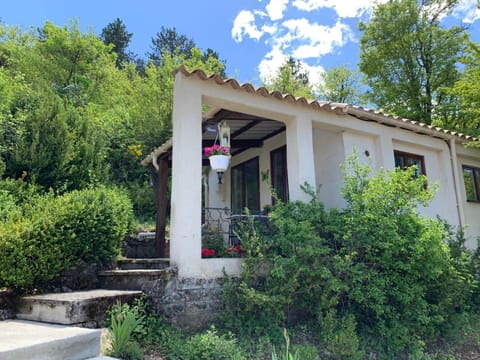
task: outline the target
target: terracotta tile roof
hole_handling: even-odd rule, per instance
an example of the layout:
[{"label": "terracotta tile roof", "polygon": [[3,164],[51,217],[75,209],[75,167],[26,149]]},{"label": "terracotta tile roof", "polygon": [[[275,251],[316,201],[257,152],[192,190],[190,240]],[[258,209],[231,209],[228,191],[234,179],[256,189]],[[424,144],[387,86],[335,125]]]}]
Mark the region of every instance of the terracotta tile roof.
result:
[{"label": "terracotta tile roof", "polygon": [[195,76],[200,79],[206,81],[214,82],[219,85],[226,85],[230,87],[263,96],[305,105],[315,109],[319,109],[341,113],[348,114],[363,120],[367,120],[407,129],[415,132],[422,133],[443,138],[447,135],[456,137],[460,140],[467,141],[479,141],[479,139],[465,134],[430,125],[378,111],[368,109],[358,106],[347,104],[313,100],[308,100],[303,97],[298,98],[290,94],[283,94],[278,91],[270,91],[263,87],[256,88],[250,83],[240,84],[236,79],[224,79],[217,74],[208,76],[204,71],[200,69],[189,71],[182,65],[174,73],[180,72],[187,77]]},{"label": "terracotta tile roof", "polygon": [[[358,106],[342,103],[314,100],[309,100],[303,97],[296,97],[291,94],[283,94],[278,91],[270,91],[264,87],[256,87],[249,83],[240,84],[236,79],[223,79],[219,74],[208,75],[201,69],[190,71],[182,65],[175,70],[175,74],[180,72],[186,77],[190,77],[194,76],[201,80],[215,83],[220,86],[229,86],[233,89],[265,97],[298,104],[321,110],[334,112],[338,114],[350,115],[364,121],[371,121],[386,125],[411,131],[416,133],[423,134],[447,140],[454,138],[461,142],[467,142],[480,141],[479,138],[412,120],[384,113],[385,112],[368,109]],[[171,149],[171,140],[155,150],[142,161],[143,166],[151,163],[153,157]]]}]

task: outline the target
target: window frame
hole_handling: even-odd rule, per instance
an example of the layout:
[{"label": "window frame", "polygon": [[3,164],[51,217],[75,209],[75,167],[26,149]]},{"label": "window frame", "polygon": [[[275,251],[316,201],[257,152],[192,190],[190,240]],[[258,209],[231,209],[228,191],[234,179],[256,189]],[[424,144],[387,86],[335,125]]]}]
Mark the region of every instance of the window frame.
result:
[{"label": "window frame", "polygon": [[[234,211],[239,211],[243,212],[246,207],[250,210],[254,212],[260,211],[260,191],[259,160],[259,156],[256,156],[240,163],[236,165],[231,167],[231,186],[230,197],[231,209]],[[245,166],[250,162],[255,162],[257,170],[255,178],[257,186],[256,202],[257,202],[255,210],[247,206],[246,191],[246,175]],[[234,208],[234,172],[238,169],[242,169],[242,179],[241,198],[242,206],[239,208]]]},{"label": "window frame", "polygon": [[[469,202],[476,203],[480,203],[480,167],[477,167],[463,164],[462,167],[462,174],[464,182],[465,196],[466,201]],[[465,170],[471,170],[473,175],[473,183],[475,198],[473,199],[468,199],[467,190],[465,180]]]},{"label": "window frame", "polygon": [[[275,185],[276,173],[275,174],[274,158],[277,154],[281,154],[282,158],[282,171],[284,172],[285,180],[281,189],[282,193],[277,195],[278,199],[284,202],[288,202],[289,200],[288,178],[287,155],[287,147],[288,146],[284,145],[275,149],[270,152],[270,161],[271,179],[270,183],[273,190],[277,190]],[[272,196],[272,204],[275,204],[277,199]]]},{"label": "window frame", "polygon": [[[420,173],[416,176],[420,175],[427,176],[425,164],[425,159],[423,155],[397,150],[394,150],[394,158],[395,168],[399,167],[396,164],[395,158],[398,156],[402,157],[404,163],[408,163],[407,159],[411,158],[409,159],[419,160],[421,165],[421,169],[419,169]],[[407,167],[412,165],[408,165],[401,170],[403,170]]]}]

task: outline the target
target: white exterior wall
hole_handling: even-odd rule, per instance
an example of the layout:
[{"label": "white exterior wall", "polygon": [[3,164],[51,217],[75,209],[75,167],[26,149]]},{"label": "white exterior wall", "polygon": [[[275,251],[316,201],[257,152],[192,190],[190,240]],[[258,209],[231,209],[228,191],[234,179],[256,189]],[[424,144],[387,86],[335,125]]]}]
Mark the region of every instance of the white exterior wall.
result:
[{"label": "white exterior wall", "polygon": [[466,199],[466,192],[464,184],[463,171],[462,166],[465,165],[480,168],[480,149],[467,148],[457,145],[456,149],[457,151],[457,170],[459,174],[459,185],[461,197],[461,205],[463,205],[465,226],[466,226],[465,233],[468,239],[467,246],[474,249],[477,245],[477,237],[480,237],[480,203],[474,202],[468,202]]},{"label": "white exterior wall", "polygon": [[[343,174],[340,166],[355,149],[360,161],[369,163],[375,171],[381,168],[394,169],[394,150],[416,154],[424,157],[427,176],[430,184],[438,183],[439,189],[429,207],[420,207],[419,212],[423,215],[431,217],[440,216],[453,225],[459,225],[459,214],[457,210],[454,181],[450,157],[450,151],[446,141],[395,128],[391,128],[375,123],[369,123],[356,120],[354,125],[348,121],[336,122],[346,127],[331,126],[337,115],[329,114],[324,116],[315,123],[314,137],[315,149],[315,162],[317,182],[321,187],[320,198],[328,208],[333,207],[340,208],[346,205],[340,193],[343,182]],[[478,204],[469,203],[470,207]],[[471,215],[475,217],[478,213]]]},{"label": "white exterior wall", "polygon": [[342,133],[314,128],[314,153],[315,163],[314,163],[317,182],[317,186],[320,186],[319,198],[324,203],[327,208],[340,208],[345,206],[345,202],[339,195],[339,190],[343,183],[343,173],[340,165],[344,162],[345,156]]}]

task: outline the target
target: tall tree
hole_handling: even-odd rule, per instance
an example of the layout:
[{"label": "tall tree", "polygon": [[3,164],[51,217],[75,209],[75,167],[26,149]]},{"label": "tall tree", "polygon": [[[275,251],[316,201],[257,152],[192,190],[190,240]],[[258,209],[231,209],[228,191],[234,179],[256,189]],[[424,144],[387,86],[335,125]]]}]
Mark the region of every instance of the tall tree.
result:
[{"label": "tall tree", "polygon": [[186,37],[185,35],[179,35],[175,27],[171,28],[166,28],[162,26],[161,29],[152,40],[151,48],[152,52],[148,54],[151,60],[158,65],[160,62],[164,54],[168,54],[169,56],[174,57],[177,55],[183,55],[187,60],[191,55],[191,50],[196,47],[194,40]]},{"label": "tall tree", "polygon": [[102,29],[101,36],[102,41],[107,45],[113,44],[113,50],[117,55],[116,65],[120,68],[122,67],[122,63],[131,61],[135,58],[132,54],[127,51],[129,45],[133,34],[127,31],[126,26],[120,18],[116,18],[115,20]]},{"label": "tall tree", "polygon": [[467,36],[463,28],[456,26],[446,29],[440,26],[440,19],[449,12],[457,1],[433,0],[428,1],[408,0],[392,0],[382,4],[378,4],[374,10],[370,23],[360,23],[360,29],[363,33],[360,45],[360,69],[365,75],[367,83],[370,87],[369,100],[385,111],[430,124],[436,107],[442,106],[447,100],[442,89],[452,87],[459,75],[457,65],[466,43]]},{"label": "tall tree", "polygon": [[220,60],[219,55],[217,52],[210,48],[207,48],[207,50],[203,52],[202,57],[202,62],[206,64],[210,61],[217,62],[223,64],[223,68],[218,70],[217,74],[224,78],[226,77],[226,60]]},{"label": "tall tree", "polygon": [[348,103],[358,105],[360,101],[360,93],[359,76],[358,72],[351,71],[345,66],[335,66],[321,74],[322,82],[318,87],[318,97],[324,100],[341,103]]},{"label": "tall tree", "polygon": [[289,57],[277,71],[276,75],[271,79],[264,79],[264,85],[269,89],[278,91],[287,94],[292,94],[296,96],[310,98],[314,97],[310,84],[308,74],[303,68],[301,62],[290,57]]},{"label": "tall tree", "polygon": [[455,84],[453,88],[445,89],[446,94],[451,98],[450,106],[444,106],[436,115],[434,124],[448,128],[474,136],[480,137],[480,45],[472,42],[469,45],[469,54],[462,59],[464,70]]}]

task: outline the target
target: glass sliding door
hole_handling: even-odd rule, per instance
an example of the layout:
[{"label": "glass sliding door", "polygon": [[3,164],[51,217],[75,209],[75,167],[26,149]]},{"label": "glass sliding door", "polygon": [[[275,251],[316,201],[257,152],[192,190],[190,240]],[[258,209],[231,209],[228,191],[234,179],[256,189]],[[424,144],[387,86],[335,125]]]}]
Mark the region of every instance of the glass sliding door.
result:
[{"label": "glass sliding door", "polygon": [[[283,202],[287,202],[289,197],[288,194],[288,180],[287,167],[286,150],[286,146],[282,147],[272,151],[270,155],[271,161],[271,183],[272,187],[275,192],[276,196],[279,200]],[[276,200],[274,197],[273,204]]]},{"label": "glass sliding door", "polygon": [[260,189],[259,182],[259,166],[258,157],[252,159],[231,168],[231,196],[232,210],[238,210],[243,211],[245,207],[252,211],[259,211],[260,203],[260,198],[259,193]]}]

